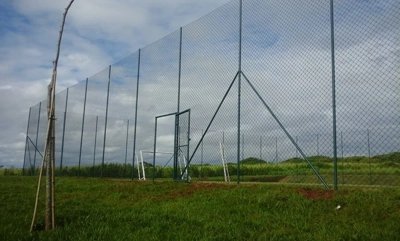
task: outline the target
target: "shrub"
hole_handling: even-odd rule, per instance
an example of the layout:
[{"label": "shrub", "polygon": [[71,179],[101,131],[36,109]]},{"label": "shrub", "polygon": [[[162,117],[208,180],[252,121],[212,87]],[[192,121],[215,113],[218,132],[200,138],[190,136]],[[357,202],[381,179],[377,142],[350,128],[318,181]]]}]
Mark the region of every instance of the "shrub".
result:
[{"label": "shrub", "polygon": [[239,162],[242,164],[260,164],[265,163],[267,162],[258,158],[253,157],[249,157],[249,158],[244,159]]}]

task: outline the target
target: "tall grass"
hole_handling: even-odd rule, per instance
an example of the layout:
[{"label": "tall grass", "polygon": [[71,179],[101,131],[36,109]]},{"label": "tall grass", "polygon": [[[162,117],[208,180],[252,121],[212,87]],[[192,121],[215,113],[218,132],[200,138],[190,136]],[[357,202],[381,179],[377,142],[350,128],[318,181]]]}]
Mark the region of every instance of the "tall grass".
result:
[{"label": "tall grass", "polygon": [[[398,240],[400,236],[400,189],[360,190],[345,189],[335,192],[332,199],[308,199],[300,192],[300,187],[262,184],[218,184],[206,182],[200,183],[148,182],[134,182],[126,180],[63,177],[56,180],[56,218],[57,228],[49,232],[43,232],[44,214],[42,205],[33,234],[29,233],[30,222],[33,209],[36,181],[36,177],[13,176],[0,176],[0,240]],[[325,194],[329,191],[301,188],[303,190]],[[44,204],[43,195],[39,203]],[[340,210],[335,208],[341,204]]]}]

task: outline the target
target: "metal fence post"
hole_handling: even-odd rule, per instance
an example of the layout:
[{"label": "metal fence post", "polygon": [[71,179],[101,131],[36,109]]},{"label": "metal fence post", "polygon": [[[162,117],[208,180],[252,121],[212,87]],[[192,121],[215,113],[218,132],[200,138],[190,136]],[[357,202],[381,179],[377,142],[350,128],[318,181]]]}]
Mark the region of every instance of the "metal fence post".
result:
[{"label": "metal fence post", "polygon": [[368,157],[369,167],[370,185],[374,184],[373,183],[372,178],[372,167],[370,157],[371,157],[370,152],[370,132],[368,128],[367,130],[367,141]]},{"label": "metal fence post", "polygon": [[133,149],[132,168],[132,181],[134,178],[134,164],[136,147],[136,143],[137,137],[136,139],[137,127],[137,114],[138,110],[139,92],[139,85],[140,69],[141,51],[139,48],[138,53],[138,60],[137,75],[137,79],[136,94],[135,113],[134,132]]},{"label": "metal fence post", "polygon": [[262,160],[262,136],[260,136],[260,156],[259,154],[260,158],[258,159]]},{"label": "metal fence post", "polygon": [[[343,145],[343,141],[342,132],[340,132],[340,140],[341,150],[342,166],[343,170],[344,169],[344,165],[343,161],[344,163],[344,158]],[[344,184],[344,175],[342,175],[342,184]]]},{"label": "metal fence post", "polygon": [[[29,163],[29,171],[32,172],[32,162],[31,157],[30,144],[28,144],[27,147],[28,151]],[[29,137],[28,135],[27,140],[28,141],[31,143],[32,143],[31,139]]]},{"label": "metal fence post", "polygon": [[[178,180],[178,171],[179,151],[178,147],[179,139],[179,117],[174,116],[176,117],[175,118],[174,123],[175,123],[174,128],[174,153],[173,172],[173,180],[176,181]],[[155,140],[156,142],[156,137],[157,131],[155,131]],[[156,124],[157,126],[157,122],[156,120]],[[154,166],[153,169],[154,171]],[[155,154],[154,155],[155,157]]]},{"label": "metal fence post", "polygon": [[63,156],[64,152],[64,144],[65,136],[66,120],[67,110],[68,102],[68,98],[69,88],[67,88],[66,94],[66,98],[64,114],[63,125],[62,137],[61,148],[60,166],[60,177],[62,174]]},{"label": "metal fence post", "polygon": [[[175,130],[174,134],[175,134],[174,140],[175,138],[174,147],[174,165],[176,165],[179,158],[179,152],[178,148],[180,141],[180,139],[179,134],[180,136],[179,127],[180,117],[179,115],[175,115]],[[180,97],[181,77],[181,63],[182,43],[182,28],[181,26],[180,31],[179,56],[178,81],[178,96],[177,109],[177,113],[181,112],[180,111]],[[176,167],[174,166],[174,180],[176,181],[178,177],[177,169],[177,165]],[[155,166],[153,166],[153,182],[154,180],[154,170]],[[188,168],[188,166],[184,168]],[[155,164],[156,163],[152,164],[155,165]],[[156,151],[155,149],[154,152]]]},{"label": "metal fence post", "polygon": [[27,149],[29,144],[28,143],[29,128],[30,124],[31,110],[31,106],[29,109],[28,121],[27,126],[26,139],[25,146],[24,157],[24,161],[22,171],[22,175],[25,175],[25,171],[26,157]]},{"label": "metal fence post", "polygon": [[36,161],[36,157],[37,149],[38,138],[40,126],[40,122],[41,110],[41,106],[42,102],[40,102],[39,105],[39,110],[37,126],[36,136],[35,145],[35,152],[34,157],[33,172],[34,170],[33,174],[31,170],[31,175],[34,175],[36,164],[35,166]]},{"label": "metal fence post", "polygon": [[237,182],[239,185],[240,181],[240,154],[241,148],[240,148],[241,126],[241,97],[241,66],[242,58],[241,60],[242,48],[242,0],[240,0],[239,13],[239,51],[238,56],[238,74],[239,72],[238,81],[238,109],[237,118],[238,116],[237,123],[237,174]]},{"label": "metal fence post", "polygon": [[333,0],[330,0],[330,15],[331,37],[331,52],[332,84],[332,109],[333,131],[333,151],[334,173],[334,189],[338,191],[337,174],[337,152],[336,121],[336,90],[335,84],[336,86],[335,79],[335,51],[334,46],[335,48],[334,37],[334,5]]},{"label": "metal fence post", "polygon": [[125,154],[125,163],[124,172],[123,176],[125,177],[126,173],[127,159],[128,148],[129,132],[129,118],[127,121],[127,126],[126,139]]},{"label": "metal fence post", "polygon": [[244,153],[245,148],[244,150],[245,140],[245,134],[241,134],[241,139],[242,137],[241,142],[241,160],[244,160],[244,156],[245,152]]},{"label": "metal fence post", "polygon": [[97,139],[98,125],[98,116],[96,116],[95,132],[94,143],[93,161],[93,167],[92,165],[93,169],[92,167],[93,171],[93,176],[94,178],[95,170],[95,166],[96,150]]},{"label": "metal fence post", "polygon": [[[157,129],[157,125],[158,117],[155,117],[155,125],[154,134],[153,151],[153,157],[152,178],[153,183],[155,180],[155,165],[156,151],[156,147]],[[175,165],[176,161],[175,160],[175,156],[174,157],[174,165],[173,176],[173,180],[177,179],[176,178]],[[139,167],[140,163],[139,165],[138,163],[138,169]],[[176,146],[176,143],[173,145]],[[174,149],[174,153],[175,155],[175,150]],[[176,140],[176,136],[175,134],[175,138]],[[143,167],[143,162],[142,165]]]},{"label": "metal fence post", "polygon": [[104,165],[105,153],[106,139],[107,129],[108,113],[109,95],[110,86],[111,72],[111,64],[109,67],[108,84],[107,92],[106,109],[105,121],[104,136],[103,147],[102,160],[101,173],[101,177],[103,177]]},{"label": "metal fence post", "polygon": [[187,182],[189,182],[190,176],[190,170],[188,160],[189,160],[190,152],[190,142],[191,138],[190,137],[191,121],[191,111],[189,108],[188,119],[188,125],[187,142],[187,153],[186,158],[187,162],[186,166],[187,164]]},{"label": "metal fence post", "polygon": [[[204,141],[202,141],[201,144],[201,157],[200,162],[201,160],[200,171],[200,177],[202,180],[203,176],[202,168],[203,166],[204,150]],[[203,137],[203,135],[204,130],[203,129],[201,131]]]},{"label": "metal fence post", "polygon": [[181,79],[181,65],[182,49],[182,26],[180,29],[180,36],[179,53],[179,64],[178,81],[178,92],[177,109],[177,113],[179,113],[180,109],[180,95]]},{"label": "metal fence post", "polygon": [[82,152],[83,136],[84,128],[85,116],[86,108],[87,92],[88,82],[88,78],[86,78],[85,89],[84,101],[83,114],[82,120],[81,133],[80,146],[79,157],[78,172],[78,176],[80,176],[80,172],[81,160]]},{"label": "metal fence post", "polygon": [[278,161],[278,137],[276,137],[275,140],[275,163],[279,162]]}]

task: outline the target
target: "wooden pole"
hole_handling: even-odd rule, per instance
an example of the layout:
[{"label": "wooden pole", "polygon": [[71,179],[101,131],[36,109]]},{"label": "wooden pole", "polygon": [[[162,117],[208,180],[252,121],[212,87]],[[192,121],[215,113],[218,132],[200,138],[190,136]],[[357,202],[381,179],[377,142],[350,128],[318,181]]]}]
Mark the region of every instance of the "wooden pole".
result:
[{"label": "wooden pole", "polygon": [[53,69],[52,78],[50,83],[48,87],[48,106],[47,104],[48,121],[44,151],[42,162],[42,166],[40,172],[37,191],[34,211],[30,231],[32,232],[37,212],[37,206],[39,197],[42,174],[44,167],[44,163],[46,163],[46,202],[45,225],[45,229],[48,230],[55,228],[55,169],[54,171],[55,163],[55,92],[57,72],[57,68],[59,56],[62,37],[63,32],[66,18],[68,11],[74,1],[75,0],[71,0],[64,13],[60,31],[59,34],[56,56],[55,60],[53,62]]},{"label": "wooden pole", "polygon": [[46,138],[47,148],[45,152],[46,164],[46,198],[45,221],[45,230],[52,230],[52,208],[51,210],[52,204],[52,175],[53,149],[53,144],[52,135],[54,130],[53,121],[53,111],[54,105],[52,101],[52,87],[50,84],[48,87],[48,102],[47,107],[49,131]]}]

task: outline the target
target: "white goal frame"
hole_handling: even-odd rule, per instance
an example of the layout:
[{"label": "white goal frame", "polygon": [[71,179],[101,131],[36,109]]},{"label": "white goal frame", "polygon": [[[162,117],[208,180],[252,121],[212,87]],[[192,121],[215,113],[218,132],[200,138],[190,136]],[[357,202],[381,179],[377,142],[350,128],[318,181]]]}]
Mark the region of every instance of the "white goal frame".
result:
[{"label": "white goal frame", "polygon": [[[143,157],[143,153],[152,154],[167,154],[174,155],[174,152],[160,151],[155,151],[157,152],[145,150],[140,150],[138,154],[134,156],[136,156],[136,162],[138,169],[138,179],[141,180],[146,180],[146,175],[145,170]],[[179,154],[178,159],[181,175],[182,175],[182,166],[181,157],[183,160],[184,168],[187,164],[187,161],[185,157],[181,151],[179,151]],[[187,168],[185,168],[186,170],[185,173],[187,178]]]},{"label": "white goal frame", "polygon": [[[154,154],[173,154],[171,155],[175,154],[173,152],[155,151],[157,152],[145,150],[140,150],[138,154],[136,156],[136,161],[138,169],[138,179],[141,180],[146,180],[146,175],[144,165],[143,157],[143,153]],[[142,177],[141,174],[141,170],[142,172]]]},{"label": "white goal frame", "polygon": [[229,172],[228,165],[225,154],[224,141],[220,141],[220,149],[222,165],[223,166],[224,178],[225,182],[230,182],[230,177]]}]

